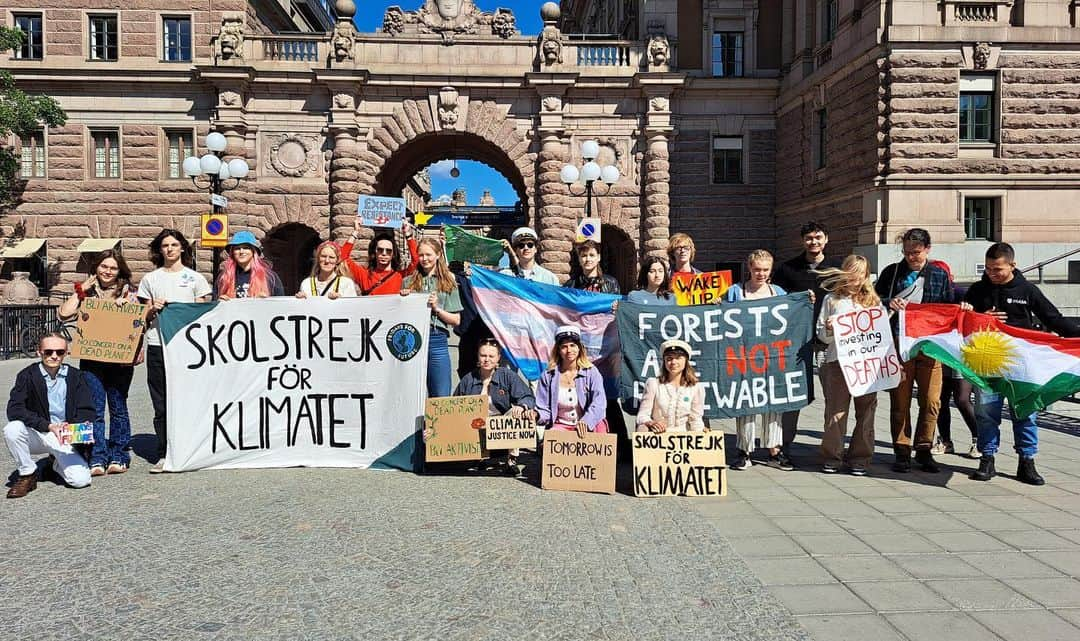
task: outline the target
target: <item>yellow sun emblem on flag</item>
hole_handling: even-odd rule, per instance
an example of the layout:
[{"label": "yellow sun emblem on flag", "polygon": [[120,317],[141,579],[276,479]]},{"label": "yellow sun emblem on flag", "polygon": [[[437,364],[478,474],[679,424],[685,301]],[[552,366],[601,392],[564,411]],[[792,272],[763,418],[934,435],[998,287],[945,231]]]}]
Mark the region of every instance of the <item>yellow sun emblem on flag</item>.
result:
[{"label": "yellow sun emblem on flag", "polygon": [[1016,354],[1016,349],[1010,337],[1002,332],[990,329],[985,329],[971,333],[960,347],[961,357],[964,363],[979,376],[986,377],[1004,377],[1015,362]]}]

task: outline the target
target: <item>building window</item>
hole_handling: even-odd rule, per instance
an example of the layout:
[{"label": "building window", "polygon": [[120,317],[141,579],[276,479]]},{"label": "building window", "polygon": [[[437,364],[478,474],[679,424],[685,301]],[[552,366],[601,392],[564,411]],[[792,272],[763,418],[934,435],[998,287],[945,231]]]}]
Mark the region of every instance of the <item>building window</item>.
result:
[{"label": "building window", "polygon": [[194,155],[193,140],[193,133],[189,130],[175,130],[167,132],[168,139],[167,164],[169,178],[184,178],[182,167],[184,159],[189,156]]},{"label": "building window", "polygon": [[163,61],[192,61],[191,35],[191,20],[187,17],[164,17],[163,22]]},{"label": "building window", "polygon": [[46,173],[45,139],[43,131],[37,131],[19,138],[20,178],[44,178]]},{"label": "building window", "polygon": [[43,38],[42,15],[38,13],[28,14],[14,14],[15,26],[24,33],[22,42],[14,51],[15,59],[39,60],[43,59]]},{"label": "building window", "polygon": [[816,112],[816,128],[815,147],[814,151],[816,152],[815,165],[816,169],[821,169],[825,167],[827,163],[827,110],[821,109]]},{"label": "building window", "polygon": [[91,15],[89,19],[90,59],[95,60],[114,61],[118,59],[118,18],[114,15]]},{"label": "building window", "polygon": [[119,134],[116,130],[108,131],[99,130],[91,132],[93,140],[93,177],[98,178],[120,178],[120,157]]},{"label": "building window", "polygon": [[714,32],[712,43],[712,72],[714,77],[743,77],[743,32]]},{"label": "building window", "polygon": [[996,226],[995,213],[995,198],[965,198],[964,203],[964,216],[965,236],[967,240],[982,240],[991,241],[995,240],[995,230]]},{"label": "building window", "polygon": [[994,124],[995,77],[986,75],[962,75],[960,79],[959,114],[959,139],[961,143],[981,143],[991,142],[995,139]]},{"label": "building window", "polygon": [[714,136],[712,150],[713,184],[735,184],[743,182],[742,171],[743,162],[742,137]]},{"label": "building window", "polygon": [[822,29],[824,43],[830,42],[835,38],[838,27],[838,0],[824,0],[823,22]]}]

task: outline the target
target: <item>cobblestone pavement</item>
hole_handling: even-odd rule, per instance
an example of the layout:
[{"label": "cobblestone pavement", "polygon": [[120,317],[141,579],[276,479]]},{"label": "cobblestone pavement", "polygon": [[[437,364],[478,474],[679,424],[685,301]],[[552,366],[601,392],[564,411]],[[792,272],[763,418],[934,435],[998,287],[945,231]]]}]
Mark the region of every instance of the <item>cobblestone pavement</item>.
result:
[{"label": "cobblestone pavement", "polygon": [[[0,502],[0,639],[509,639],[908,639],[1080,639],[1080,411],[1065,403],[1044,420],[1040,465],[1049,485],[1033,489],[1007,477],[980,484],[965,478],[975,462],[958,456],[941,456],[941,475],[890,473],[886,400],[878,413],[878,458],[868,478],[821,474],[814,463],[820,402],[805,411],[794,473],[758,466],[746,472],[729,471],[730,496],[722,500],[652,499],[540,491],[526,479],[327,469],[241,470],[150,476],[142,456],[126,476],[97,478],[91,488],[77,491],[46,482],[24,500]],[[149,405],[141,367],[132,388],[136,454],[150,452]],[[0,362],[0,391],[6,393],[16,372],[30,361]],[[1016,459],[1001,453],[998,468],[1011,474]],[[11,458],[3,448],[0,469],[11,471]]]}]

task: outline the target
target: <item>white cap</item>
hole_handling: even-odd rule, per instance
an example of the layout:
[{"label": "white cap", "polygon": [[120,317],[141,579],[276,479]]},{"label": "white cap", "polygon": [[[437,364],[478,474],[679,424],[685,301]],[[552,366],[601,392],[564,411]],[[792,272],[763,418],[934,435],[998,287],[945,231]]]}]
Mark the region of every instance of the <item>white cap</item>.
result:
[{"label": "white cap", "polygon": [[574,340],[580,343],[581,339],[581,335],[580,331],[577,327],[570,325],[565,325],[557,328],[555,335],[555,343],[556,345],[565,340]]},{"label": "white cap", "polygon": [[537,234],[531,227],[524,226],[516,229],[511,236],[511,244],[516,243],[519,238],[524,237],[530,237],[535,240],[539,238]]}]

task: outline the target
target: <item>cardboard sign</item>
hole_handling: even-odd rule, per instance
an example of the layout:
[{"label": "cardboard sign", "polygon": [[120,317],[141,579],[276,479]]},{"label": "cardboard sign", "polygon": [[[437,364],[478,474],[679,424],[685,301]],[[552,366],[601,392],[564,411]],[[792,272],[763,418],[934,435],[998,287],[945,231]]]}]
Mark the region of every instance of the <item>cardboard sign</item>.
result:
[{"label": "cardboard sign", "polygon": [[425,462],[443,462],[480,460],[486,457],[481,440],[481,430],[486,426],[489,398],[484,395],[428,398],[425,407],[424,426],[430,433],[425,443]]},{"label": "cardboard sign", "polygon": [[94,443],[93,430],[93,422],[88,421],[75,424],[65,423],[61,426],[60,431],[59,440],[61,445],[86,444],[90,444]]},{"label": "cardboard sign", "polygon": [[575,237],[575,243],[582,243],[589,240],[599,243],[601,242],[601,232],[602,222],[600,218],[595,218],[591,217],[582,219],[577,226]]},{"label": "cardboard sign", "polygon": [[851,395],[858,396],[897,387],[900,381],[902,368],[892,337],[888,313],[885,306],[853,311],[831,317],[838,359]]},{"label": "cardboard sign", "polygon": [[536,424],[527,411],[522,417],[516,418],[509,415],[488,417],[484,435],[485,448],[492,449],[536,448],[537,435]]},{"label": "cardboard sign", "polygon": [[659,434],[636,431],[633,435],[634,493],[638,497],[647,496],[726,496],[727,484],[723,431],[704,432],[675,432]]},{"label": "cardboard sign", "polygon": [[358,201],[358,215],[363,225],[367,226],[397,228],[401,227],[406,214],[406,206],[403,198],[381,197],[361,195]]},{"label": "cardboard sign", "polygon": [[73,342],[71,348],[71,355],[76,358],[85,358],[103,362],[130,364],[134,361],[145,327],[145,317],[148,306],[144,304],[127,302],[116,302],[96,297],[88,297],[83,300],[78,311],[78,319]]},{"label": "cardboard sign", "polygon": [[719,304],[723,296],[732,283],[732,274],[730,270],[696,273],[679,272],[672,275],[671,286],[678,306],[685,306],[712,304]]},{"label": "cardboard sign", "polygon": [[582,438],[574,431],[546,430],[543,445],[544,450],[541,473],[541,489],[550,490],[615,493],[616,450],[617,438],[615,434],[602,434],[588,433]]}]

